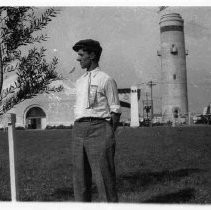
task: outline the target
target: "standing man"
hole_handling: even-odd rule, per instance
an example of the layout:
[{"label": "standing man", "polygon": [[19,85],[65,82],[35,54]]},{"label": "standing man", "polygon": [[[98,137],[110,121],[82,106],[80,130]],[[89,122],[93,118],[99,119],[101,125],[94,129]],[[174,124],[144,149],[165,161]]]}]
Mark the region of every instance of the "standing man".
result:
[{"label": "standing man", "polygon": [[120,106],[116,82],[109,76],[101,70],[98,64],[101,55],[102,49],[99,42],[91,39],[78,41],[73,47],[73,50],[78,53],[77,61],[79,61],[82,69],[86,69],[86,72],[76,81],[76,103],[74,108],[75,120],[73,132],[73,182],[75,201],[91,201],[91,195],[92,177],[93,177],[97,186],[100,201],[109,202],[117,202],[118,200],[116,189],[116,178],[114,161],[115,147],[115,137],[114,133],[120,118]]}]

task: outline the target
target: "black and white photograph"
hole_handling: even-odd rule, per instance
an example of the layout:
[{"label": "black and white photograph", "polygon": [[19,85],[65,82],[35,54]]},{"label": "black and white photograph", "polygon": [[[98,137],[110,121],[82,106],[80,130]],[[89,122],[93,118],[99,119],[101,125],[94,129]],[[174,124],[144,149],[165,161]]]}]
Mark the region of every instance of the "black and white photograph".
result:
[{"label": "black and white photograph", "polygon": [[207,207],[211,204],[211,80],[211,6],[193,5],[138,4],[111,4],[57,5],[51,4],[37,5],[32,3],[25,5],[20,1],[18,5],[11,5],[4,2],[0,4],[0,205],[5,204],[49,203],[53,204],[64,203],[68,209],[75,204],[106,204],[101,208],[116,208],[120,205],[130,205],[126,208],[154,205],[161,208],[166,205],[189,205]]}]

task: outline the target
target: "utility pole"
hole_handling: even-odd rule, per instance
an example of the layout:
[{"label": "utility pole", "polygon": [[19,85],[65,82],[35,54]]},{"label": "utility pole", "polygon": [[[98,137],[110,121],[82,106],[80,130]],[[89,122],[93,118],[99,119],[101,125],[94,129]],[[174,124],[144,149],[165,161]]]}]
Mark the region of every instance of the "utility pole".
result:
[{"label": "utility pole", "polygon": [[157,84],[151,80],[152,81],[150,81],[146,84],[150,87],[151,91],[151,125],[152,127],[153,113],[153,86],[154,86]]},{"label": "utility pole", "polygon": [[[149,122],[149,113],[151,109],[151,104],[149,104],[148,94],[146,91],[146,98],[147,99],[143,100],[143,114],[144,120],[146,124],[147,126]],[[144,117],[145,115],[146,112],[146,118]]]},{"label": "utility pole", "polygon": [[146,100],[147,104],[146,108],[148,109],[146,111],[147,115],[147,121],[149,119],[148,112],[149,105],[148,100],[148,93],[146,91]]}]

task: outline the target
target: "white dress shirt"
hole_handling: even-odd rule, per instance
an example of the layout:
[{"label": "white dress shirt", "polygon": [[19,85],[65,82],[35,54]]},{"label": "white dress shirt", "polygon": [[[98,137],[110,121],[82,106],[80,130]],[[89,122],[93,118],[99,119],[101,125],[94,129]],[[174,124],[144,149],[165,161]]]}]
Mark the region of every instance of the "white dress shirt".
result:
[{"label": "white dress shirt", "polygon": [[117,113],[121,113],[117,87],[115,80],[105,73],[101,71],[99,67],[98,67],[93,70],[82,75],[76,82],[76,102],[74,108],[75,120],[85,117],[111,118],[110,112],[114,112]]}]

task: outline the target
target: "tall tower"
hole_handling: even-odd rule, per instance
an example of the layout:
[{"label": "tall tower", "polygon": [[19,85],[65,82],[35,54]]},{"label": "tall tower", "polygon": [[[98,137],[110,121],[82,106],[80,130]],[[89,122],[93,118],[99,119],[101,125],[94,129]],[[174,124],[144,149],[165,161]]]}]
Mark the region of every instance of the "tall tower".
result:
[{"label": "tall tower", "polygon": [[179,120],[180,116],[188,113],[188,107],[187,84],[186,59],[186,55],[184,35],[184,21],[180,15],[176,13],[169,13],[161,16],[160,23],[161,50],[158,52],[158,56],[161,56],[161,79],[162,113],[163,121],[165,122],[170,121],[174,122],[177,118]]}]

